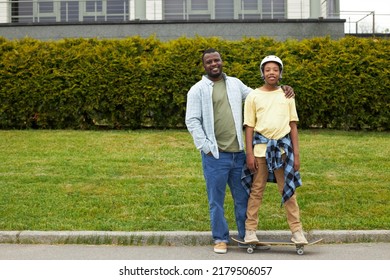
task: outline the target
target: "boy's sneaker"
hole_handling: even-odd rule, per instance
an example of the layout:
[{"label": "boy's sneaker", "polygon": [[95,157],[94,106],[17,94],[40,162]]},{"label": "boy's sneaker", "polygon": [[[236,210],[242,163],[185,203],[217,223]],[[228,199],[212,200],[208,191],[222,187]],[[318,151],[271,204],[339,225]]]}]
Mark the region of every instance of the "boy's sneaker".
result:
[{"label": "boy's sneaker", "polygon": [[[269,245],[257,245],[256,248],[256,250],[268,250],[272,247]],[[250,247],[250,244],[246,244],[240,243],[238,242],[237,244],[239,248],[244,248],[246,249]],[[245,242],[244,240],[239,238],[239,240]]]},{"label": "boy's sneaker", "polygon": [[216,243],[214,247],[214,252],[220,254],[226,254],[227,252],[227,244],[224,242],[218,242],[220,243]]},{"label": "boy's sneaker", "polygon": [[302,230],[297,230],[299,231],[294,232],[292,236],[291,241],[296,244],[300,244],[304,245],[308,244],[308,242],[305,237]]},{"label": "boy's sneaker", "polygon": [[244,240],[247,243],[252,243],[259,242],[259,241],[256,235],[256,230],[246,230]]}]

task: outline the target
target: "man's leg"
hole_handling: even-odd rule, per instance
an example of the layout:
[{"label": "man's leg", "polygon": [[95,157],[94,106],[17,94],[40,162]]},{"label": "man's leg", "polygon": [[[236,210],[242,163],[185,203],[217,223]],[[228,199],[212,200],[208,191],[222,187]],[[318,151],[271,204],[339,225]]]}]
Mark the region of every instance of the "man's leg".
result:
[{"label": "man's leg", "polygon": [[209,209],[211,226],[212,236],[215,243],[223,242],[228,243],[229,239],[229,232],[227,222],[224,213],[224,204],[226,189],[229,167],[228,153],[220,153],[220,158],[216,159],[212,156],[206,155],[202,152],[202,162],[208,197]]},{"label": "man's leg", "polygon": [[231,169],[229,175],[228,183],[233,197],[234,203],[234,208],[235,216],[238,232],[239,238],[243,239],[245,235],[245,228],[246,214],[249,194],[248,194],[246,189],[242,186],[241,181],[241,177],[242,169],[244,165],[246,157],[244,151],[239,153],[229,153],[232,155],[231,160]]}]

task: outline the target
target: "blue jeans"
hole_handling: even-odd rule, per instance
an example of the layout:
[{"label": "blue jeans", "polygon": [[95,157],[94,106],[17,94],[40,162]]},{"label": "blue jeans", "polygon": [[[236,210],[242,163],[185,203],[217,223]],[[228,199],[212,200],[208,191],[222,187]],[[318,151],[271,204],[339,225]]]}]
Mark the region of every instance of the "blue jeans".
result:
[{"label": "blue jeans", "polygon": [[216,159],[211,155],[202,154],[202,161],[203,171],[206,183],[208,198],[212,235],[215,243],[222,242],[229,243],[229,231],[227,222],[224,213],[224,204],[227,184],[229,186],[234,202],[234,211],[239,237],[244,239],[245,233],[245,223],[248,199],[249,195],[241,183],[241,173],[246,157],[244,152],[231,153],[227,152],[220,152],[220,158]]}]

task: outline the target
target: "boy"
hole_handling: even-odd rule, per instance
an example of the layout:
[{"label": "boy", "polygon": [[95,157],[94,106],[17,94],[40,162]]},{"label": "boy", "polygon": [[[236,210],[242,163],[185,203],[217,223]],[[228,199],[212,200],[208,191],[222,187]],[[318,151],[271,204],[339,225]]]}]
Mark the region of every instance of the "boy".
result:
[{"label": "boy", "polygon": [[292,242],[299,244],[308,244],[303,232],[294,188],[301,185],[298,171],[300,167],[297,124],[298,118],[294,99],[287,99],[278,83],[282,77],[283,63],[276,55],[264,57],[260,65],[261,74],[265,84],[261,87],[254,90],[249,94],[245,102],[244,113],[244,121],[246,141],[246,161],[247,167],[253,175],[253,182],[251,187],[247,210],[247,217],[245,225],[245,242],[257,242],[256,230],[258,225],[258,211],[261,204],[267,181],[271,179],[269,175],[274,176],[278,186],[278,190],[281,194],[285,209],[289,227],[292,233]]}]

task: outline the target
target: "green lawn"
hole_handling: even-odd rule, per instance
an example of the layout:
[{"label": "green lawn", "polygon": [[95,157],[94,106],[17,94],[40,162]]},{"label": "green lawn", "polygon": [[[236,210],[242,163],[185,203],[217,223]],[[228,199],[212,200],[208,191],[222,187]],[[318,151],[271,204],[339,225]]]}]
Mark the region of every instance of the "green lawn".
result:
[{"label": "green lawn", "polygon": [[[0,131],[0,230],[97,230],[120,231],[157,231],[186,230],[206,231],[210,230],[206,195],[199,154],[195,148],[188,132],[184,130],[98,131]],[[298,199],[301,209],[301,217],[305,230],[322,229],[355,230],[360,229],[390,229],[390,134],[385,132],[350,132],[326,130],[300,130],[300,137],[302,186],[298,190]],[[276,185],[269,184],[260,216],[260,230],[288,230]],[[235,229],[232,201],[229,193],[226,202],[226,213],[231,229]]]}]

